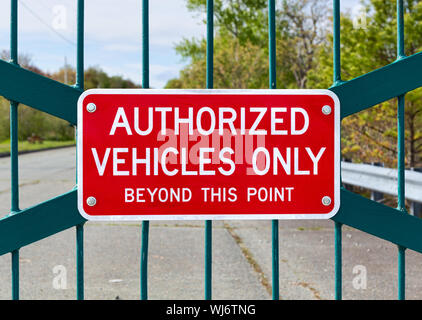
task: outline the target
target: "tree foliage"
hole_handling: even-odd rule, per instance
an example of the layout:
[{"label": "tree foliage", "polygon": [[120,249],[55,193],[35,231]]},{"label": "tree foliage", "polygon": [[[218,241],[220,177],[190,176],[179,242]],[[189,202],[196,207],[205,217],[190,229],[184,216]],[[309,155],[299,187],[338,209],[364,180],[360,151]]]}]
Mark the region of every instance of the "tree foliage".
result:
[{"label": "tree foliage", "polygon": [[[221,33],[230,34],[240,41],[241,44],[248,42],[255,44],[264,45],[265,43],[266,31],[263,27],[263,23],[265,24],[267,17],[267,0],[214,0],[214,15],[216,22],[216,26]],[[206,0],[187,0],[187,6],[189,10],[196,12],[206,12]]]},{"label": "tree foliage", "polygon": [[[235,0],[217,0],[214,4],[216,27],[216,33],[214,47],[214,86],[221,88],[268,88],[268,24],[267,1]],[[315,53],[319,46],[325,40],[326,0],[282,0],[276,10],[277,32],[277,83],[280,88],[305,88],[307,81],[307,73],[315,64]],[[191,88],[205,87],[206,57],[206,39],[185,39],[176,46],[176,51],[181,57],[189,62],[188,66],[181,71],[179,78],[170,80],[166,87]],[[206,12],[206,0],[187,0],[188,8],[196,12]]]},{"label": "tree foliage", "polygon": [[[232,36],[222,37],[218,35],[215,41],[215,46],[220,48],[214,52],[214,88],[264,88],[268,86],[268,60],[266,54],[258,46],[248,42],[242,45],[239,40]],[[205,88],[206,72],[206,60],[199,57],[205,50],[206,43],[203,41],[198,44],[197,50],[202,53],[194,55],[190,64],[182,70],[178,79],[174,79],[168,82],[166,86],[168,88],[172,87],[181,88]],[[193,51],[189,49],[186,51]]]},{"label": "tree foliage", "polygon": [[[362,1],[366,18],[366,22],[356,27],[351,14],[346,14],[341,17],[341,71],[343,80],[349,80],[386,65],[395,61],[397,57],[397,26],[396,7],[394,1],[370,0]],[[377,106],[346,118],[343,122],[342,141],[343,147],[342,151],[344,156],[355,161],[374,162],[383,162],[387,166],[395,166],[397,156],[397,100],[393,99]],[[411,167],[420,166],[422,153],[422,89],[417,89],[406,94],[405,115],[406,128],[405,132],[406,148],[406,164]],[[418,36],[422,30],[422,3],[415,0],[404,1],[405,41],[405,55],[412,55],[422,50],[422,39]],[[326,88],[332,84],[332,36],[329,35],[327,44],[320,48],[317,59],[319,63],[309,72],[310,86]]]}]

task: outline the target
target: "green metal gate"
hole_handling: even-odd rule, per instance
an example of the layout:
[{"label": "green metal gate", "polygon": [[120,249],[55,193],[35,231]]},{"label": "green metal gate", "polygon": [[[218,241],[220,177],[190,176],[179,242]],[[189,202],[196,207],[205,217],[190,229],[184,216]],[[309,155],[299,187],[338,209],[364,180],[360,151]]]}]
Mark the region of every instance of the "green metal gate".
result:
[{"label": "green metal gate", "polygon": [[[10,53],[11,58],[9,62],[0,60],[0,94],[10,101],[11,185],[11,213],[0,221],[0,255],[11,253],[12,285],[12,299],[19,299],[19,249],[39,240],[72,227],[76,228],[77,299],[84,299],[84,227],[85,219],[78,213],[76,189],[45,202],[24,210],[19,210],[18,151],[18,104],[22,103],[65,120],[75,126],[77,122],[76,107],[78,98],[84,87],[84,0],[77,0],[77,78],[75,86],[68,86],[19,67],[17,42],[18,26],[18,0],[11,0]],[[341,194],[341,208],[334,218],[335,246],[334,258],[335,262],[335,299],[342,299],[342,226],[347,225],[396,244],[398,248],[398,299],[405,299],[405,250],[409,249],[422,253],[422,242],[419,237],[422,232],[422,220],[407,214],[405,207],[404,168],[404,109],[405,93],[422,86],[422,78],[419,73],[422,68],[422,52],[406,57],[404,53],[404,39],[403,0],[397,0],[397,60],[386,66],[349,81],[342,81],[340,70],[340,0],[333,0],[333,85],[330,89],[339,97],[341,104],[341,119],[393,98],[397,97],[398,151],[398,209],[391,208],[342,189]],[[149,88],[149,31],[148,0],[142,0],[142,88]],[[269,88],[276,89],[275,10],[275,0],[268,0],[269,22]],[[140,299],[148,299],[147,277],[148,255],[149,221],[142,223],[142,240],[140,256]],[[204,298],[212,299],[212,250],[212,221],[205,221],[205,268],[204,273],[205,289]],[[207,67],[206,84],[207,88],[213,88],[213,0],[207,0]],[[272,285],[273,299],[279,300],[279,254],[278,221],[274,220],[272,224]]]}]

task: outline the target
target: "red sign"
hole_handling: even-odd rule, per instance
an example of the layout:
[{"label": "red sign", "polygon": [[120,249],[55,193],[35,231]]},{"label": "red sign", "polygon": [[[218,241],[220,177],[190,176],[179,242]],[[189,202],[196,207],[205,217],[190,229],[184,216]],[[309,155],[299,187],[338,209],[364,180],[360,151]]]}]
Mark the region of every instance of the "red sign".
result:
[{"label": "red sign", "polygon": [[332,217],[339,209],[340,169],[339,99],[329,90],[171,90],[95,89],[86,91],[80,98],[78,104],[78,205],[80,213],[89,220],[226,219],[315,219]]}]

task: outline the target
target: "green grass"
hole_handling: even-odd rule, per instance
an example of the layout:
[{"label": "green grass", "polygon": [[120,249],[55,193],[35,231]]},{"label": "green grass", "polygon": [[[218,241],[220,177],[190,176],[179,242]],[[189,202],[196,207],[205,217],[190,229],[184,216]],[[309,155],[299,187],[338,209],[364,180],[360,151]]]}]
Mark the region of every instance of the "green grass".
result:
[{"label": "green grass", "polygon": [[[41,143],[30,143],[27,141],[19,141],[18,146],[18,150],[21,151],[30,151],[47,149],[52,148],[68,146],[75,145],[75,141],[71,140],[72,141],[52,141],[46,140]],[[6,141],[0,142],[0,154],[7,153],[11,152],[10,151],[10,142],[11,141],[7,140]]]}]

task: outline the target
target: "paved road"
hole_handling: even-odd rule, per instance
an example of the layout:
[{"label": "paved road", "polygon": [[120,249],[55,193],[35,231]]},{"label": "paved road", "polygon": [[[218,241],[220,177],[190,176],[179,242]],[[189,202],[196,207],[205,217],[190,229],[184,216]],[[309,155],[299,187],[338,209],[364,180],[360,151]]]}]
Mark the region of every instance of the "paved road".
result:
[{"label": "paved road", "polygon": [[[213,299],[271,299],[271,223],[267,221],[215,221],[213,225]],[[334,248],[333,223],[329,221],[280,221],[280,299],[332,299],[334,284]],[[151,222],[149,261],[149,298],[154,299],[203,299],[204,252],[203,247],[204,223],[194,221],[170,222]],[[140,223],[109,223],[87,222],[85,229],[85,299],[139,299],[139,269]],[[395,299],[397,290],[397,250],[394,245],[345,226],[343,234],[343,295],[345,299]],[[73,299],[75,295],[75,231],[73,228],[20,249],[21,299]],[[75,148],[67,148],[24,155],[20,156],[20,192],[21,208],[25,208],[71,189],[75,182]],[[422,255],[408,250],[406,262],[407,299],[422,299]],[[6,216],[10,206],[10,195],[9,158],[0,158],[0,208]],[[10,254],[0,256],[0,299],[9,299],[11,294],[10,281]],[[366,289],[355,289],[361,282],[366,272]]]}]

